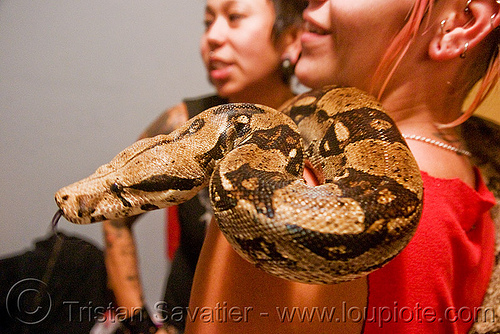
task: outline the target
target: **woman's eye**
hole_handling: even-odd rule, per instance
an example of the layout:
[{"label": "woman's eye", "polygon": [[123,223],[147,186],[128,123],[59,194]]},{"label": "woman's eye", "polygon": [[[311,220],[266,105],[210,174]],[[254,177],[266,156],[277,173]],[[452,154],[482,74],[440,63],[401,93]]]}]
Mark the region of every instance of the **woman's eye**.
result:
[{"label": "woman's eye", "polygon": [[244,15],[236,13],[232,14],[229,14],[228,17],[230,22],[235,22],[243,18],[244,16]]},{"label": "woman's eye", "polygon": [[214,20],[204,20],[204,22],[203,23],[205,28],[207,29],[212,25],[213,21]]},{"label": "woman's eye", "polygon": [[215,19],[213,16],[214,15],[205,15],[203,22],[205,28],[208,29],[213,23]]}]

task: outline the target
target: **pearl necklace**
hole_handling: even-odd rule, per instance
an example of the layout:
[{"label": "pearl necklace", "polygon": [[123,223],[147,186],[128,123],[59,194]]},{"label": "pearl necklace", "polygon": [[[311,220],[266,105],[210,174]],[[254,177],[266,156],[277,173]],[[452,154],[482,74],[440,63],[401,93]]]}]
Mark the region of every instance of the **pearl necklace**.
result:
[{"label": "pearl necklace", "polygon": [[403,138],[413,140],[420,141],[429,144],[434,145],[441,148],[452,151],[460,155],[465,155],[463,156],[471,157],[472,156],[471,152],[468,151],[449,144],[444,143],[433,139],[422,136],[416,135],[412,135],[402,134]]}]

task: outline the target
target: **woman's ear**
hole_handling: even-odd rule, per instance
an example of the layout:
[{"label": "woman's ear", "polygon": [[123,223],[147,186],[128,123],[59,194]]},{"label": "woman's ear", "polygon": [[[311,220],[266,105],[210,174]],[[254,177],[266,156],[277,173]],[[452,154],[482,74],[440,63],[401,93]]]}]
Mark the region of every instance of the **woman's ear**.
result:
[{"label": "woman's ear", "polygon": [[301,46],[300,38],[302,31],[302,29],[298,27],[289,27],[283,35],[283,40],[282,40],[284,48],[282,55],[282,60],[288,58],[294,66],[297,62],[299,57],[302,49]]},{"label": "woman's ear", "polygon": [[490,32],[500,25],[500,4],[495,0],[474,0],[468,1],[464,9],[451,12],[440,22],[440,26],[431,42],[429,46],[429,55],[433,60],[442,61],[454,59],[460,57],[465,57],[466,53],[475,47],[488,36]]}]

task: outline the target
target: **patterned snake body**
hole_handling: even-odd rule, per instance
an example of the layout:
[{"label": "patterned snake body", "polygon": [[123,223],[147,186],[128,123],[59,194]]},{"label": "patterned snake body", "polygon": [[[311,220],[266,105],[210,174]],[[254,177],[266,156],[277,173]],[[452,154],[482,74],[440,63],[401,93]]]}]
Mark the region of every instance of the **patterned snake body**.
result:
[{"label": "patterned snake body", "polygon": [[[230,104],[209,109],[188,121],[184,126],[168,135],[163,135],[139,141],[123,151],[108,164],[101,166],[93,175],[58,191],[55,200],[66,218],[73,223],[82,224],[134,215],[186,201],[208,184],[216,219],[222,232],[240,255],[266,272],[284,278],[307,283],[336,283],[362,276],[381,266],[400,252],[413,235],[420,217],[423,191],[420,173],[414,159],[394,123],[381,108],[377,101],[356,89],[331,87],[299,95],[280,112],[263,106],[248,104]],[[318,186],[307,186],[302,178],[305,161],[311,164],[322,184]]]}]

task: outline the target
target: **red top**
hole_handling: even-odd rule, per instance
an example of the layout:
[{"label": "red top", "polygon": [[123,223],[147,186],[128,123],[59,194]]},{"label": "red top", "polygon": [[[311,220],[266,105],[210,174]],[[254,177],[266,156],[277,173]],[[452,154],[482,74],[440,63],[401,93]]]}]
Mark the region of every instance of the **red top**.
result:
[{"label": "red top", "polygon": [[166,254],[168,260],[173,260],[175,253],[179,246],[180,242],[180,237],[181,231],[179,218],[178,211],[178,206],[172,206],[167,208],[166,213],[166,241],[167,239],[166,246]]},{"label": "red top", "polygon": [[[424,188],[424,207],[422,217],[414,237],[409,244],[395,259],[379,270],[369,275],[369,290],[368,307],[365,311],[365,333],[466,333],[472,325],[480,307],[489,282],[494,262],[495,227],[488,210],[495,204],[495,199],[484,183],[478,170],[476,170],[478,185],[476,191],[458,179],[439,179],[422,172]],[[492,322],[493,310],[483,310],[487,319]],[[352,318],[358,315],[357,310],[350,310]]]}]

